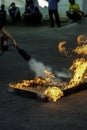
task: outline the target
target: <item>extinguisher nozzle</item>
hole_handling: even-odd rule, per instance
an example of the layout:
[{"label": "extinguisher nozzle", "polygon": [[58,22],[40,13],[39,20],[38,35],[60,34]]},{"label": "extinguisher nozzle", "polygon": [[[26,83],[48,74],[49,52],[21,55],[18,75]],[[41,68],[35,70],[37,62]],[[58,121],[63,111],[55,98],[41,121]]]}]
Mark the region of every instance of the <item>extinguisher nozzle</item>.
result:
[{"label": "extinguisher nozzle", "polygon": [[20,47],[17,47],[18,53],[27,61],[29,61],[31,58],[31,56],[24,51],[25,50],[18,48]]}]

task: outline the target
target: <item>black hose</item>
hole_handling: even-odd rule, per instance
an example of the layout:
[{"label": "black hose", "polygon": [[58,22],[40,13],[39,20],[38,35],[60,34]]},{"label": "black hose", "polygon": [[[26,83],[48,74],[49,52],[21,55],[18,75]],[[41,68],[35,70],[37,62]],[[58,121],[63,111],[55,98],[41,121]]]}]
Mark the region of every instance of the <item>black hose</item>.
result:
[{"label": "black hose", "polygon": [[[28,61],[32,58],[31,57],[29,54],[28,55],[26,51],[18,47],[16,47],[17,50],[20,55],[27,61]],[[0,54],[1,57],[6,51],[9,51],[7,50],[5,51],[2,51]],[[13,45],[14,44],[10,44],[8,47],[8,48]]]},{"label": "black hose", "polygon": [[27,55],[27,51],[26,53],[23,49],[21,49],[18,47],[16,47],[18,51],[19,54],[27,61],[28,61],[32,58],[31,57],[28,53]]}]

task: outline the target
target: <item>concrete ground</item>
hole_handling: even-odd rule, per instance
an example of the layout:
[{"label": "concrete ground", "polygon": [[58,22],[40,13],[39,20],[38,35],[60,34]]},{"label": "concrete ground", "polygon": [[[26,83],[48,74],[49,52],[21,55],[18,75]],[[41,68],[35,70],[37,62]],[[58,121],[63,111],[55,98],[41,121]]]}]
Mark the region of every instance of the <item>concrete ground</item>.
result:
[{"label": "concrete ground", "polygon": [[[8,92],[8,87],[10,82],[11,83],[18,82],[24,79],[31,79],[35,77],[35,73],[31,70],[27,62],[20,56],[15,48],[11,47],[10,47],[8,52],[4,53],[4,55],[0,56],[0,130],[54,130],[87,130],[87,124],[86,126],[87,120],[87,90],[59,99],[58,101],[54,103],[54,102],[45,103],[18,95],[13,94]],[[83,21],[65,26],[63,26],[60,28],[54,27],[56,28],[49,28],[49,26],[30,27],[26,26],[6,26],[6,27],[9,31],[15,38],[20,45],[21,48],[23,49],[34,58],[38,61],[40,61],[42,64],[50,66],[53,70],[54,74],[56,72],[67,72],[72,63],[74,58],[76,58],[74,54],[73,59],[69,58],[67,58],[64,54],[60,54],[57,48],[58,43],[61,41],[66,41],[67,43],[66,47],[71,48],[73,48],[77,46],[77,44],[76,40],[78,35],[85,34],[87,37],[87,20],[83,20]]]}]

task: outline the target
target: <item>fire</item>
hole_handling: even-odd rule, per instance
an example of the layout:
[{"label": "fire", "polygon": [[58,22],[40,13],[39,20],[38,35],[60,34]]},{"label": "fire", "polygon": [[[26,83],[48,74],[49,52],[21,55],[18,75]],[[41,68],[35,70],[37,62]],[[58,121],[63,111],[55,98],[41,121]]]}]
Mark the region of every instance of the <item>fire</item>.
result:
[{"label": "fire", "polygon": [[84,82],[87,77],[86,74],[87,76],[87,61],[83,58],[79,59],[77,59],[75,60],[70,68],[70,70],[74,72],[74,74],[68,85],[68,86],[65,87],[65,89],[71,88],[79,85]]},{"label": "fire", "polygon": [[[59,83],[54,80],[55,78],[55,76],[50,72],[46,70],[45,70],[42,76],[40,77],[35,77],[34,79],[30,80],[23,80],[19,83],[16,83],[12,84],[14,83],[10,84],[12,83],[8,84],[11,86],[9,87],[17,88],[21,88],[19,89],[23,88],[24,89],[25,87],[25,90],[27,86],[28,87],[36,86],[34,87],[39,86],[46,86],[51,85],[49,86],[54,85],[59,86]],[[64,84],[66,84],[64,81],[61,86]]]},{"label": "fire", "polygon": [[23,80],[20,82],[12,84],[10,82],[9,86],[12,88],[15,88],[23,90],[28,90],[26,91],[30,90],[29,91],[33,90],[34,92],[38,91],[43,95],[44,95],[50,99],[50,100],[55,101],[61,97],[62,95],[63,97],[62,87],[63,87],[68,83],[64,82],[61,83],[54,80],[55,78],[55,76],[50,72],[46,70],[45,70],[42,76],[40,77],[36,77],[32,80]]},{"label": "fire", "polygon": [[75,53],[85,55],[83,56],[87,55],[87,45],[82,44],[84,45],[80,46],[76,47],[77,48],[72,51],[75,52]]},{"label": "fire", "polygon": [[[64,89],[67,89],[77,86],[86,81],[87,77],[87,61],[85,57],[83,58],[78,58],[73,61],[73,63],[69,69],[72,71],[73,71],[74,75],[73,73],[73,76],[69,82],[68,85],[66,85]],[[87,44],[86,46],[87,42],[87,37],[86,39],[85,35],[81,35],[77,37],[77,42],[79,46],[77,46],[74,50],[73,48],[73,52],[84,56],[87,55]]]},{"label": "fire", "polygon": [[[78,86],[87,80],[87,61],[85,55],[87,55],[87,40],[85,36],[83,35],[79,35],[81,36],[78,36],[77,40],[78,46],[74,49],[71,51],[77,54],[79,54],[83,56],[84,54],[84,57],[78,58],[74,60],[70,68],[69,69],[73,74],[72,78],[70,79],[69,83],[64,82],[60,82],[56,80],[55,75],[50,72],[46,70],[43,72],[42,76],[38,77],[33,78],[35,79],[29,80],[24,80],[18,83],[11,84],[10,82],[9,86],[12,88],[16,88],[29,91],[31,90],[40,92],[43,95],[47,97],[51,100],[55,102],[56,101],[64,95],[63,92],[64,90],[69,89],[73,87],[77,87]],[[66,51],[67,49],[63,46],[67,43],[64,41],[62,43],[61,41],[58,45],[59,52],[64,53],[67,57],[68,52]]]},{"label": "fire", "polygon": [[54,101],[55,103],[55,101],[63,96],[63,91],[57,87],[55,86],[51,86],[53,87],[49,87],[45,90],[44,95],[46,95],[49,99]]},{"label": "fire", "polygon": [[79,46],[77,46],[74,50],[73,48],[73,52],[76,52],[74,53],[85,55],[83,56],[87,55],[87,39],[85,35],[79,35],[77,38],[77,42]]},{"label": "fire", "polygon": [[65,47],[64,46],[66,43],[66,41],[63,41],[58,44],[58,49],[60,53],[65,53],[63,54],[67,55],[67,52]]},{"label": "fire", "polygon": [[85,44],[86,43],[87,45],[87,39],[85,35],[80,35],[77,37],[77,41],[78,45]]}]

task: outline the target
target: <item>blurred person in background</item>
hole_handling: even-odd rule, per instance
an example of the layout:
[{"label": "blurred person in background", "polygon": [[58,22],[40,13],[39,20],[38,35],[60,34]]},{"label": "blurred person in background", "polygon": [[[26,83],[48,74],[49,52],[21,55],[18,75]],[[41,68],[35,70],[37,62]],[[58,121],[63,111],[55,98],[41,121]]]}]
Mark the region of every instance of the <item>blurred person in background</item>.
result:
[{"label": "blurred person in background", "polygon": [[7,14],[5,9],[5,5],[3,4],[1,4],[0,11],[0,21],[4,24],[8,23],[7,22]]},{"label": "blurred person in background", "polygon": [[66,12],[67,17],[73,21],[74,22],[75,22],[82,19],[82,16],[84,16],[84,14],[82,10],[80,8],[79,4],[74,1],[76,0],[68,0],[69,2],[69,10],[67,11]]},{"label": "blurred person in background", "polygon": [[9,9],[8,10],[13,22],[20,22],[21,20],[21,15],[19,7],[16,6],[14,2],[9,5]]},{"label": "blurred person in background", "polygon": [[[56,23],[56,25],[59,27],[61,27],[61,24],[58,10],[58,2],[61,0],[47,0],[48,2],[48,11],[50,19],[50,27],[54,27],[55,25],[55,21]],[[55,15],[55,20],[54,18]]]},{"label": "blurred person in background", "polygon": [[25,11],[23,15],[24,21],[29,25],[34,24],[32,25],[40,24],[41,23],[42,15],[38,7],[35,6],[32,0],[27,3],[27,8],[26,6]]}]

